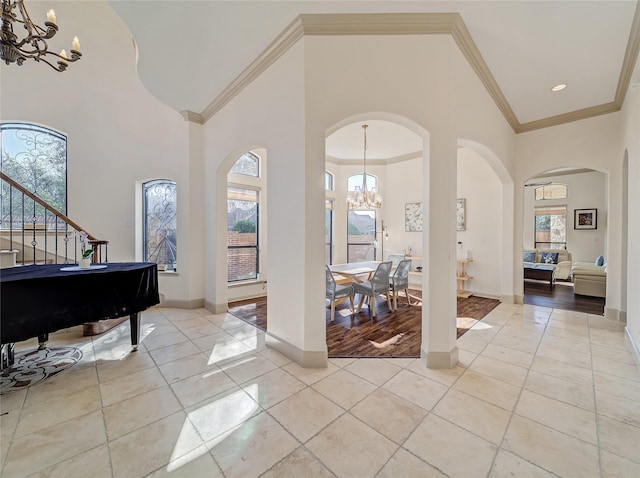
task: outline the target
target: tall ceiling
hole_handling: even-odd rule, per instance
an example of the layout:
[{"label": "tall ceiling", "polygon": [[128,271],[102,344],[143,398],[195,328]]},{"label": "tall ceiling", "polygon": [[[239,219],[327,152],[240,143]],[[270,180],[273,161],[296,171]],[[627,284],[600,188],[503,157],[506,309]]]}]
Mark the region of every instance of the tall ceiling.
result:
[{"label": "tall ceiling", "polygon": [[[307,1],[129,0],[109,0],[109,4],[128,26],[134,37],[139,51],[138,72],[142,81],[152,94],[172,108],[201,115],[229,96],[229,91],[301,14],[360,13],[458,13],[467,29],[471,43],[477,48],[474,59],[486,66],[485,84],[493,85],[493,95],[515,131],[519,132],[613,111],[620,107],[627,87],[638,87],[640,75],[636,62],[640,45],[640,9],[638,0],[624,0],[400,1],[337,1]],[[391,123],[379,122],[371,127],[368,155],[372,160],[396,158],[415,152],[416,138],[403,138],[404,133]],[[335,133],[327,140],[327,155],[336,159],[350,159],[362,156],[362,126],[357,123]],[[550,88],[562,83],[568,86],[555,94]]]},{"label": "tall ceiling", "polygon": [[[203,112],[301,13],[409,13],[456,12],[460,14],[479,52],[520,125],[567,113],[614,102],[631,34],[639,26],[632,27],[638,2],[634,0],[472,1],[221,1],[208,0],[192,1],[118,0],[108,2],[130,28],[139,48],[138,70],[142,81],[157,98],[178,111]],[[560,83],[569,85],[561,93],[551,93],[551,87]],[[632,70],[638,53],[636,48],[634,58],[626,63]]]}]

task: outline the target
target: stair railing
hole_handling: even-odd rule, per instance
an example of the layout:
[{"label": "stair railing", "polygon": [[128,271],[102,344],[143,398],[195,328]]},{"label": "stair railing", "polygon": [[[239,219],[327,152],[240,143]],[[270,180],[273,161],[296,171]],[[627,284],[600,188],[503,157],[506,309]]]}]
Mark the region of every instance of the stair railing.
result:
[{"label": "stair railing", "polygon": [[92,262],[108,262],[108,241],[98,239],[65,215],[0,171],[1,186],[0,191],[0,249],[15,251],[18,264],[37,263],[77,263],[82,255],[79,233],[83,231],[87,234],[87,242],[93,250]]}]

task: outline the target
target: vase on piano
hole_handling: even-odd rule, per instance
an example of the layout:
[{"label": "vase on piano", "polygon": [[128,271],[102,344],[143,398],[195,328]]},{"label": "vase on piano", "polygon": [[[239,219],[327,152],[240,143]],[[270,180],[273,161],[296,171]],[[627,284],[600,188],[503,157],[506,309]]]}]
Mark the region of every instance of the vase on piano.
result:
[{"label": "vase on piano", "polygon": [[79,267],[82,269],[89,269],[90,267],[91,261],[91,257],[87,257],[89,258],[80,258],[79,263]]}]

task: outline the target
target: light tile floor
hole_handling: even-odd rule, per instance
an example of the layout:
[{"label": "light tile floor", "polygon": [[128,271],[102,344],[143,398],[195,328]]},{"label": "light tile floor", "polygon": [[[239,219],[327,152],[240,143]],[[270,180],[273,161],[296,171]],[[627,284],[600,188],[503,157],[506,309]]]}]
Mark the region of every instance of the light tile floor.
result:
[{"label": "light tile floor", "polygon": [[[415,359],[335,359],[324,369],[303,369],[264,345],[264,333],[229,315],[212,315],[205,310],[152,309],[143,313],[142,344],[138,352],[130,353],[128,323],[96,338],[82,338],[78,327],[51,335],[50,346],[72,345],[83,349],[83,361],[68,371],[31,389],[1,396],[1,475],[8,478],[33,477],[319,477],[636,477],[640,476],[640,377],[624,338],[623,325],[595,316],[545,308],[502,304],[459,340],[460,364],[451,370],[431,370]],[[34,347],[34,340],[19,344],[17,348]]]}]

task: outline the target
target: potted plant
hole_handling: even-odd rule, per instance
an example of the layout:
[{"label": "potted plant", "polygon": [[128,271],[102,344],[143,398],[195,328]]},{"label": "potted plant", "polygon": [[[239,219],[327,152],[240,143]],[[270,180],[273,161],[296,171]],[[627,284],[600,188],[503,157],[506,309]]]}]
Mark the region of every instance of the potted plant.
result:
[{"label": "potted plant", "polygon": [[88,236],[86,232],[80,230],[79,234],[80,238],[79,237],[81,247],[80,248],[80,252],[81,256],[79,262],[79,267],[85,269],[89,269],[92,260],[93,250],[87,247]]}]

